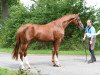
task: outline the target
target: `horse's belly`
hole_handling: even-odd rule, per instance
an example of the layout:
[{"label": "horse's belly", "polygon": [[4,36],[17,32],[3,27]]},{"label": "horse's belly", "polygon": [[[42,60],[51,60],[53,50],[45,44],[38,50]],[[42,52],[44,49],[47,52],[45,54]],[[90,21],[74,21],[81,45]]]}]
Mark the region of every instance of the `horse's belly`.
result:
[{"label": "horse's belly", "polygon": [[37,40],[42,41],[53,41],[54,40],[52,35],[48,34],[36,34],[38,35],[34,38]]}]

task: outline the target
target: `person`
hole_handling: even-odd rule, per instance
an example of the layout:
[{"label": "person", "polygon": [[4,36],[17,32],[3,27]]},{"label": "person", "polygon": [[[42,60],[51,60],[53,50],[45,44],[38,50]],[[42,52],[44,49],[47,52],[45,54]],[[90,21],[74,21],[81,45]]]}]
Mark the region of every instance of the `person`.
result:
[{"label": "person", "polygon": [[96,62],[96,58],[94,54],[94,48],[96,41],[96,35],[93,34],[96,34],[96,30],[95,29],[92,25],[92,21],[91,20],[87,20],[87,25],[85,31],[84,38],[83,36],[83,40],[84,42],[87,37],[87,39],[89,42],[88,41],[89,46],[89,50],[91,55],[91,59],[87,62],[90,63]]}]

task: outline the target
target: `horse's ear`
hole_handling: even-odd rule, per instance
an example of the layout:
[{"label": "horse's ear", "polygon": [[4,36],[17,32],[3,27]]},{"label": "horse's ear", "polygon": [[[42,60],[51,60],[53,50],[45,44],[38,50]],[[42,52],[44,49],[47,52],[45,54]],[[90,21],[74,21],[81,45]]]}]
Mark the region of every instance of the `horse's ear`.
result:
[{"label": "horse's ear", "polygon": [[78,14],[74,14],[76,15],[76,18],[80,16],[79,12]]}]

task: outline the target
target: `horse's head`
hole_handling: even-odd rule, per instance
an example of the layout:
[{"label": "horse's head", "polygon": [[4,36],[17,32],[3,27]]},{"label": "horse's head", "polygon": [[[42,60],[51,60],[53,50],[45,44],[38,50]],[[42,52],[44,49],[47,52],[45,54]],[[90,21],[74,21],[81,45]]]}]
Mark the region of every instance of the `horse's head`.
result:
[{"label": "horse's head", "polygon": [[84,28],[84,27],[80,19],[79,14],[76,14],[74,19],[72,21],[77,27],[83,30]]}]

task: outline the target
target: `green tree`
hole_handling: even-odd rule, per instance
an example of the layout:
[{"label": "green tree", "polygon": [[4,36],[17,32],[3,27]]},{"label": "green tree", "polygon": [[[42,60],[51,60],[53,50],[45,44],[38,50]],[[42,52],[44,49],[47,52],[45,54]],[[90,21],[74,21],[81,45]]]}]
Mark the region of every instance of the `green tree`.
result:
[{"label": "green tree", "polygon": [[[94,21],[95,21],[95,14],[94,16],[95,11],[94,8],[90,7],[88,9],[85,5],[85,4],[84,0],[36,0],[34,5],[32,7],[30,11],[26,11],[28,10],[26,9],[21,5],[13,5],[11,6],[9,11],[10,13],[9,12],[9,17],[5,20],[4,25],[2,27],[1,32],[1,36],[2,36],[0,40],[2,41],[0,42],[3,47],[13,47],[15,44],[15,34],[19,26],[21,26],[21,24],[30,23],[45,24],[54,20],[67,14],[75,14],[80,13],[80,17],[84,25],[86,26],[86,20],[90,18]],[[82,47],[82,45],[80,45],[80,38],[79,38],[82,33],[81,30],[79,33],[79,31],[75,26],[71,25],[66,29],[65,34],[64,40],[61,47],[63,49],[81,49]],[[32,46],[32,48],[38,49],[51,47],[49,43],[46,44],[42,43],[42,44],[39,42],[34,42]]]},{"label": "green tree", "polygon": [[2,9],[2,18],[6,18],[8,15],[8,0],[1,0],[2,7],[1,5]]},{"label": "green tree", "polygon": [[[20,5],[21,6],[14,5],[10,8],[9,13],[10,11],[9,17],[10,18],[6,19],[3,25],[1,30],[1,34],[2,36],[1,37],[2,45],[6,46],[4,47],[9,47],[13,45],[15,42],[15,33],[20,25],[24,22],[26,17],[28,17],[28,13],[24,7]],[[18,11],[17,12],[17,10],[18,10]]]},{"label": "green tree", "polygon": [[[99,8],[96,13],[96,22],[94,24],[97,31],[100,30],[100,8]],[[99,36],[97,36],[96,43],[96,47],[99,51],[100,47],[100,34]]]},{"label": "green tree", "polygon": [[1,0],[0,1],[0,20],[1,18]]},{"label": "green tree", "polygon": [[2,18],[5,19],[8,15],[8,11],[11,6],[19,3],[19,0],[2,0],[0,1],[1,5],[2,6],[0,6],[2,10],[1,9]]}]

